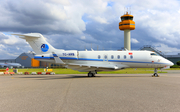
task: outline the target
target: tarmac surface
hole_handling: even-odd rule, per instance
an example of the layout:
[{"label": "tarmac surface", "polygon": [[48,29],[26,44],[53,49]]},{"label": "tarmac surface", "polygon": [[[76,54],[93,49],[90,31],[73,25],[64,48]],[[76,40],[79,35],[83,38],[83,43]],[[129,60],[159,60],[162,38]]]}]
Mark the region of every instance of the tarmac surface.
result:
[{"label": "tarmac surface", "polygon": [[56,75],[24,75],[4,76],[0,76],[0,112],[180,112],[180,71],[171,71],[168,73],[160,74],[159,73],[160,77],[151,77],[151,74],[99,74],[95,77],[89,77],[85,74],[78,74]]}]

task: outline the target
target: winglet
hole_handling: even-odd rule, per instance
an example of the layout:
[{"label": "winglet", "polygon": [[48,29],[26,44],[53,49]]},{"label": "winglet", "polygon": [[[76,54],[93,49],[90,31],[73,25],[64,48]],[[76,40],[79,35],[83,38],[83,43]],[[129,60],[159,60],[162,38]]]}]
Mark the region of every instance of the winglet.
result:
[{"label": "winglet", "polygon": [[57,57],[59,56],[53,52],[52,53],[55,60],[55,63],[62,64],[66,64],[59,58],[61,57]]}]

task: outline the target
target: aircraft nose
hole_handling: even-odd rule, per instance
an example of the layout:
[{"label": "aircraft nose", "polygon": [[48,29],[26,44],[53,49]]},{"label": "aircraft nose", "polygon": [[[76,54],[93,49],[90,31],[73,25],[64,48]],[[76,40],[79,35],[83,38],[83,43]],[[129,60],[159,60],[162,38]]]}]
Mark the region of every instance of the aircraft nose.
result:
[{"label": "aircraft nose", "polygon": [[174,63],[168,60],[167,59],[168,63],[167,62],[168,66],[173,66],[174,64]]},{"label": "aircraft nose", "polygon": [[169,66],[173,66],[174,64],[174,63],[167,59],[164,59],[164,61],[166,64],[164,65]]},{"label": "aircraft nose", "polygon": [[173,63],[171,61],[169,66],[173,66],[175,64]]}]

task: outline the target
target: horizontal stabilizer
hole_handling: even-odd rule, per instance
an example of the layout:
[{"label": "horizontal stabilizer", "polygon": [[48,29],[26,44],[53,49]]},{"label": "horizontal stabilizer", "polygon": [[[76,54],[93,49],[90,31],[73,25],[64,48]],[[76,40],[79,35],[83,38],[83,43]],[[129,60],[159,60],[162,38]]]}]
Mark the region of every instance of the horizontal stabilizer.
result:
[{"label": "horizontal stabilizer", "polygon": [[37,33],[29,33],[27,34],[11,34],[14,35],[19,36],[21,38],[32,37],[36,38],[40,38],[41,36],[41,34]]}]

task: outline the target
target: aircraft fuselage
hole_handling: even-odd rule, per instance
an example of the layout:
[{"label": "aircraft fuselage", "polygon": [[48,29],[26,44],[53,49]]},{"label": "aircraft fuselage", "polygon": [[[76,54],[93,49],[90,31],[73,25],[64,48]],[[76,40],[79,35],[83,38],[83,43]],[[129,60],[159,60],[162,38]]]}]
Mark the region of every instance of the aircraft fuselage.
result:
[{"label": "aircraft fuselage", "polygon": [[[98,66],[107,68],[109,67],[115,70],[126,68],[162,68],[164,67],[173,65],[173,63],[166,59],[162,57],[157,55],[156,53],[149,51],[81,51],[72,50],[68,51],[62,51],[56,52],[57,56],[66,64],[64,65],[68,65],[69,68],[73,69],[73,65],[74,66],[76,66],[76,67],[74,67],[75,70],[84,71],[89,71],[89,69],[81,69],[85,66],[90,68],[91,67],[97,70],[98,71],[105,70],[102,68],[98,68]],[[54,59],[53,54],[46,54],[42,55],[37,55],[36,54],[35,59],[52,63],[56,63]],[[81,67],[77,67],[77,66],[78,65]],[[106,70],[110,70],[112,69],[108,69]]]}]

